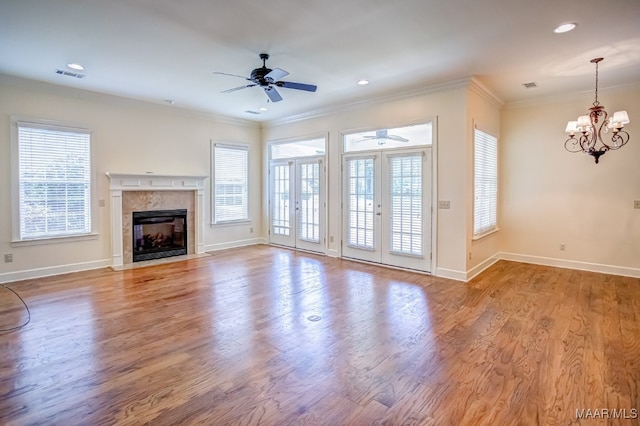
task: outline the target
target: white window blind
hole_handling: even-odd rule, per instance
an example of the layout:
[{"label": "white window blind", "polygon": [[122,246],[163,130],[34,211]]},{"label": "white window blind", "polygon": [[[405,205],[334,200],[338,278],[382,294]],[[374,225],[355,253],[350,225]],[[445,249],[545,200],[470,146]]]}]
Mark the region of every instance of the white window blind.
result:
[{"label": "white window blind", "polygon": [[391,156],[389,160],[391,208],[390,226],[391,236],[391,252],[419,256],[423,254],[422,245],[422,238],[423,232],[422,225],[423,221],[422,214],[422,155]]},{"label": "white window blind", "polygon": [[497,229],[497,138],[475,128],[474,145],[474,237],[480,237]]},{"label": "white window blind", "polygon": [[374,249],[374,226],[375,214],[373,201],[374,199],[374,161],[371,157],[364,159],[348,159],[348,183],[349,187],[348,212],[348,235],[347,240],[349,245],[353,247],[366,249],[370,250]]},{"label": "white window blind", "polygon": [[248,149],[245,147],[239,147],[220,145],[215,145],[214,152],[214,218],[214,223],[244,220],[248,220]]},{"label": "white window blind", "polygon": [[87,234],[91,233],[91,173],[90,132],[86,130],[18,122],[18,126],[19,236],[21,240],[49,238]]}]

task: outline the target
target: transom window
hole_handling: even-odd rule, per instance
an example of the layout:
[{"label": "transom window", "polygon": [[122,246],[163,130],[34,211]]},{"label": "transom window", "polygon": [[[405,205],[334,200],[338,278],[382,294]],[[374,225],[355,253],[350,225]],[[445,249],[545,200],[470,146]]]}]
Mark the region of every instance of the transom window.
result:
[{"label": "transom window", "polygon": [[270,145],[270,152],[272,160],[291,158],[297,158],[313,156],[325,155],[325,146],[326,142],[324,137],[320,138],[299,141],[279,143],[274,143]]},{"label": "transom window", "polygon": [[431,123],[422,124],[388,129],[380,129],[371,131],[352,133],[344,135],[344,152],[349,152],[394,149],[418,146],[432,145],[432,136]]}]

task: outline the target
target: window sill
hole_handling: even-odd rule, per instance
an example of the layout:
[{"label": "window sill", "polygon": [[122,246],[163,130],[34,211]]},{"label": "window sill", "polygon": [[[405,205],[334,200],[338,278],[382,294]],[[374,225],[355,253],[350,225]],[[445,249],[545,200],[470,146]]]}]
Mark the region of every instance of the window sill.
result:
[{"label": "window sill", "polygon": [[81,241],[92,240],[98,239],[99,235],[98,233],[93,233],[89,234],[68,236],[54,237],[33,239],[17,240],[10,241],[10,245],[13,247],[34,246],[39,245],[56,244]]},{"label": "window sill", "polygon": [[253,222],[252,221],[251,219],[245,219],[241,220],[227,221],[222,222],[212,223],[209,225],[212,227],[225,227],[234,226],[245,225],[249,225]]},{"label": "window sill", "polygon": [[496,228],[481,235],[475,236],[472,238],[472,242],[475,242],[481,240],[498,232],[499,230],[500,232],[500,228]]}]

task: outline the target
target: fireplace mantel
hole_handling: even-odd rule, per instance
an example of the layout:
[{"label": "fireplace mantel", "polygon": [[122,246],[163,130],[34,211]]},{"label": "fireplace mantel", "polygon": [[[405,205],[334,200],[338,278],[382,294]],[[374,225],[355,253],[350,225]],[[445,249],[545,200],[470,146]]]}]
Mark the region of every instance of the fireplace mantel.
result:
[{"label": "fireplace mantel", "polygon": [[110,181],[111,199],[111,230],[112,252],[112,267],[121,267],[123,263],[123,215],[122,192],[127,191],[193,191],[195,195],[195,222],[194,233],[196,254],[204,254],[204,240],[203,236],[204,226],[204,183],[208,176],[179,175],[167,175],[152,173],[119,173],[107,172],[106,174]]},{"label": "fireplace mantel", "polygon": [[155,191],[158,190],[199,190],[204,188],[204,182],[209,176],[170,175],[164,175],[152,173],[135,174],[125,173],[115,173],[107,172],[106,174],[110,180],[110,186],[111,190]]}]

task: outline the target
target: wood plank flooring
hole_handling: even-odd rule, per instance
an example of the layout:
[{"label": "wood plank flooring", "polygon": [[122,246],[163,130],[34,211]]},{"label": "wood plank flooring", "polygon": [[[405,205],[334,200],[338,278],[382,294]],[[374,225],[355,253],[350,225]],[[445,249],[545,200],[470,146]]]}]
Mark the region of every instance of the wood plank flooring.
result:
[{"label": "wood plank flooring", "polygon": [[[181,424],[230,425],[494,425],[639,424],[640,394],[640,279],[621,277],[501,261],[468,284],[267,246],[256,246],[219,252],[211,256],[127,271],[98,270],[8,284],[28,302],[32,321],[21,330],[0,334],[0,425],[176,425]],[[0,329],[18,325],[27,318],[24,309],[9,291],[0,287]]]}]

